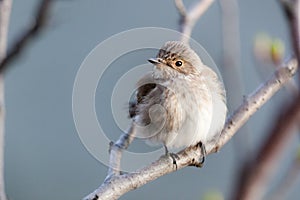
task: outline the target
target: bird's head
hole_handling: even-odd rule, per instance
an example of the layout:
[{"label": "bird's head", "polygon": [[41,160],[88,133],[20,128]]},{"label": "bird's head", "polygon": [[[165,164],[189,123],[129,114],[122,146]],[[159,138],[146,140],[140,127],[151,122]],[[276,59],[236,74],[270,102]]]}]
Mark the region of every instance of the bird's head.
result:
[{"label": "bird's head", "polygon": [[203,65],[198,55],[187,45],[186,44],[179,41],[169,41],[164,44],[159,51],[156,58],[152,58],[148,60],[151,63],[155,65],[156,69],[162,73],[162,75],[168,75],[173,77],[176,76],[180,76],[184,75],[187,76],[198,72],[199,68]]}]

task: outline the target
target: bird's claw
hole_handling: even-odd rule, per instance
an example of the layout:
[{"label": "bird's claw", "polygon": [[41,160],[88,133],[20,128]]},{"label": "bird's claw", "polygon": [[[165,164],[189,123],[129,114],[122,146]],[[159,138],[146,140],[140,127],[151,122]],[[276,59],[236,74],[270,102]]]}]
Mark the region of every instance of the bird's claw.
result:
[{"label": "bird's claw", "polygon": [[176,158],[178,161],[179,157],[176,153],[167,153],[168,156],[171,157],[172,161],[173,161],[173,165],[175,165],[177,171],[178,166],[177,165]]},{"label": "bird's claw", "polygon": [[201,161],[199,161],[199,165],[201,165],[201,167],[202,167],[205,161],[206,155],[206,150],[205,145],[201,142],[198,143],[198,144],[200,148],[202,157]]},{"label": "bird's claw", "polygon": [[202,168],[204,164],[206,156],[206,150],[205,145],[201,142],[200,142],[196,145],[198,145],[201,151],[202,158],[200,159],[202,160],[197,161],[194,159],[193,159],[191,164],[190,165],[190,166],[194,166],[200,168]]},{"label": "bird's claw", "polygon": [[173,162],[173,165],[175,165],[177,171],[178,166],[177,165],[176,159],[179,160],[179,156],[175,153],[170,153],[168,150],[167,146],[165,144],[164,146],[165,150],[165,154],[166,156],[171,158]]}]

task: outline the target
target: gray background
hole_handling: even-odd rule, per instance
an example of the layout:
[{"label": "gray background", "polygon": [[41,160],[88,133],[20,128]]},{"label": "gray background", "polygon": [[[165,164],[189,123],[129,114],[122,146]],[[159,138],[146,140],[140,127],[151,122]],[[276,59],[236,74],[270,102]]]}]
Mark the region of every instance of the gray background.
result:
[{"label": "gray background", "polygon": [[[5,75],[7,120],[6,125],[5,167],[6,189],[10,200],[26,199],[79,199],[98,187],[105,177],[107,168],[92,157],[81,143],[76,131],[72,115],[72,90],[75,77],[81,63],[88,53],[99,43],[112,35],[132,28],[148,26],[166,27],[177,30],[178,15],[172,0],[162,1],[157,0],[149,1],[132,0],[128,1],[117,1],[76,0],[72,1],[57,1],[54,5],[49,26],[45,29],[40,37],[32,42],[23,55],[11,68]],[[213,191],[222,192],[227,198],[233,188],[239,163],[236,145],[237,141],[233,139],[217,154],[209,156],[203,169],[187,168],[160,178],[134,191],[124,195],[121,199],[196,199],[201,199],[206,192]],[[276,1],[239,1],[240,15],[241,49],[241,68],[247,94],[254,90],[261,82],[260,78],[256,72],[252,52],[253,40],[257,32],[264,31],[275,37],[281,38],[289,50],[289,41],[287,27],[279,5]],[[222,60],[220,7],[216,1],[196,25],[192,36],[206,48],[219,67]],[[247,148],[251,151],[256,151],[272,123],[273,118],[287,93],[281,92],[252,117],[248,124],[251,133],[246,137],[241,136],[243,140],[247,139]],[[98,117],[105,125],[104,129],[110,133],[109,137],[114,141],[120,133],[113,121],[109,108],[110,102],[108,98],[111,92],[111,87],[120,75],[120,60],[106,73],[110,78],[97,90],[96,103]],[[28,27],[28,23],[33,19],[33,13],[38,1],[34,0],[21,1],[15,0],[13,4],[11,23],[9,31],[9,45]],[[147,50],[136,54],[132,53],[126,57],[122,57],[122,71],[133,65],[145,63],[146,59],[155,55],[155,51]],[[275,185],[292,159],[298,143],[298,137],[285,153],[278,172],[278,176],[274,177],[273,186]],[[292,188],[288,199],[297,199],[300,195],[296,188],[300,186],[298,181],[298,185]],[[133,146],[140,151],[147,147],[142,143]],[[184,1],[188,6],[194,1]]]}]

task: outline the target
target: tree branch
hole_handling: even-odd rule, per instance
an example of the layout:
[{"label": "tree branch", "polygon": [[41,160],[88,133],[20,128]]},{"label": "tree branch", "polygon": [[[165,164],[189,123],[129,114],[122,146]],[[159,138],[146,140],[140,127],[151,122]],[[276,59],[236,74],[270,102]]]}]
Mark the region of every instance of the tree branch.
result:
[{"label": "tree branch", "polygon": [[200,0],[187,12],[183,3],[182,0],[175,0],[175,4],[178,11],[180,15],[180,20],[179,22],[180,26],[180,30],[182,34],[182,36],[181,41],[187,43],[188,43],[191,36],[192,30],[195,24],[199,19],[205,12],[214,1],[215,0]]},{"label": "tree branch", "polygon": [[243,200],[262,199],[263,196],[266,189],[267,184],[274,173],[276,168],[273,166],[277,166],[279,159],[283,149],[290,143],[294,135],[294,131],[297,124],[300,120],[300,96],[298,96],[291,104],[287,106],[287,110],[278,118],[276,124],[270,132],[269,136],[258,153],[256,159],[249,162],[245,163],[242,169],[242,175],[240,178],[239,187],[237,191],[236,195],[233,199],[239,200]]},{"label": "tree branch", "polygon": [[[234,113],[231,117],[229,117],[222,132],[218,142],[213,141],[209,142],[206,146],[208,154],[216,152],[227,143],[240,127],[244,125],[249,118],[266,102],[294,75],[298,67],[297,61],[291,58],[285,66],[278,68],[271,78],[253,92]],[[108,199],[116,199],[127,192],[135,189],[166,174],[176,171],[171,159],[167,157],[162,157],[150,165],[131,173],[113,176],[106,180],[101,186],[88,196],[83,199],[87,200]],[[178,153],[179,158],[177,160],[177,169],[179,169],[195,164],[195,161],[202,157],[200,149],[197,147],[190,147]],[[110,155],[112,156],[115,149],[111,149]],[[119,151],[123,151],[120,148]]]},{"label": "tree branch", "polygon": [[116,175],[120,175],[120,169],[122,153],[123,150],[128,148],[134,138],[134,133],[133,126],[131,126],[130,130],[126,133],[122,134],[118,140],[114,143],[115,142],[110,142],[109,152],[110,154],[109,167],[107,176],[105,180],[105,181]]},{"label": "tree branch", "polygon": [[12,46],[9,50],[7,54],[0,63],[0,73],[3,73],[7,68],[12,61],[14,61],[17,56],[19,56],[22,51],[29,43],[31,39],[38,36],[44,26],[45,26],[50,7],[52,0],[42,0],[39,5],[37,9],[37,11],[35,15],[35,19],[27,31],[24,32],[20,37]]}]

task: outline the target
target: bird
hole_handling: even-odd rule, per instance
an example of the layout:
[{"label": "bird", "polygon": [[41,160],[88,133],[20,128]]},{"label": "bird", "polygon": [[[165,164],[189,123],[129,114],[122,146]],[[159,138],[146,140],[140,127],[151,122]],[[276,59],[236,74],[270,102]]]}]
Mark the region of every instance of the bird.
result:
[{"label": "bird", "polygon": [[137,83],[137,89],[133,100],[129,104],[129,117],[133,120],[130,129],[134,137],[139,137],[145,139],[149,145],[162,145],[165,149],[165,154],[170,155],[173,160],[174,165],[178,157],[176,153],[170,153],[170,149],[186,148],[190,146],[199,145],[203,156],[200,164],[204,163],[206,152],[205,146],[211,141],[217,141],[225,122],[227,110],[226,101],[226,93],[223,84],[214,71],[203,63],[195,51],[187,44],[180,41],[168,41],[160,48],[156,57],[148,60],[153,66],[153,70],[141,77]]}]

